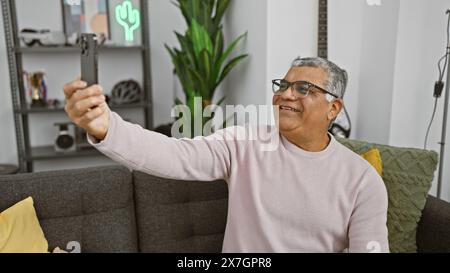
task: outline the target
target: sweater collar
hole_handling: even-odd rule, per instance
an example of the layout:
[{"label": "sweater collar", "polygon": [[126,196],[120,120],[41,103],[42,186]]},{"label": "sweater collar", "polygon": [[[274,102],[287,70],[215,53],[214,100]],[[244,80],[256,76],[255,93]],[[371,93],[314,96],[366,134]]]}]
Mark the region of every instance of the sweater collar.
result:
[{"label": "sweater collar", "polygon": [[281,141],[284,147],[288,150],[299,155],[310,158],[322,158],[327,156],[331,154],[335,149],[337,145],[337,142],[333,135],[332,136],[329,132],[328,134],[330,138],[330,141],[328,145],[324,150],[317,152],[313,152],[307,151],[299,147],[291,142],[280,133],[280,135]]}]

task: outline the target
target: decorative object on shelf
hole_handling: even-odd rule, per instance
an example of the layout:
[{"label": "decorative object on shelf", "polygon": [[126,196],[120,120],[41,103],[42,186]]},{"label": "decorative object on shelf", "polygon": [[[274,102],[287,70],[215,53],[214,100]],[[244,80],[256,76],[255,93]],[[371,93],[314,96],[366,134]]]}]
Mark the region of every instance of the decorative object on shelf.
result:
[{"label": "decorative object on shelf", "polygon": [[169,123],[167,124],[163,124],[155,128],[154,131],[158,133],[162,134],[168,137],[172,137],[172,133],[171,131],[173,123]]},{"label": "decorative object on shelf", "polygon": [[62,46],[66,44],[66,37],[63,32],[57,31],[51,31],[47,29],[42,30],[38,30],[29,28],[25,28],[20,31],[19,37],[22,43],[26,46],[31,47],[36,45],[43,46]]},{"label": "decorative object on shelf", "polygon": [[134,32],[139,28],[141,23],[140,20],[140,10],[133,8],[131,1],[127,0],[120,5],[116,6],[115,11],[115,16],[116,20],[123,28],[125,36],[125,41],[131,43],[134,41]]},{"label": "decorative object on shelf", "polygon": [[112,105],[123,105],[137,103],[143,101],[143,93],[139,83],[136,81],[131,79],[129,80],[121,81],[113,87],[111,94],[111,101]]},{"label": "decorative object on shelf", "polygon": [[47,102],[47,107],[50,109],[56,109],[60,108],[61,104],[60,100],[56,99],[48,99]]},{"label": "decorative object on shelf", "polygon": [[26,81],[25,81],[27,85],[28,95],[31,99],[31,107],[47,107],[47,88],[45,76],[45,72],[39,71],[40,72],[30,73],[24,72],[24,76],[26,77]]},{"label": "decorative object on shelf", "polygon": [[6,164],[1,164],[0,167],[0,175],[5,175],[16,174],[18,171],[18,167],[16,165]]},{"label": "decorative object on shelf", "polygon": [[83,9],[81,1],[63,0],[63,18],[64,32],[68,38],[72,38],[83,32]]},{"label": "decorative object on shelf", "polygon": [[[177,0],[175,3],[181,11],[187,24],[188,28],[184,35],[177,32],[175,33],[180,44],[180,49],[166,46],[171,58],[185,95],[185,102],[189,108],[191,113],[190,122],[192,123],[182,128],[191,128],[191,130],[183,130],[183,135],[187,137],[193,137],[203,134],[203,128],[207,122],[211,120],[206,118],[202,119],[202,126],[201,130],[195,130],[194,121],[199,118],[198,115],[203,113],[203,109],[212,104],[216,89],[234,67],[248,56],[247,54],[240,55],[226,62],[239,42],[246,37],[247,34],[243,34],[236,39],[228,46],[224,46],[223,28],[222,19],[230,3],[230,0]],[[195,101],[200,98],[202,109],[195,109]],[[177,105],[184,104],[178,97],[176,100]],[[224,101],[224,97],[216,102],[218,106]]]},{"label": "decorative object on shelf", "polygon": [[75,124],[71,123],[54,123],[56,124],[54,125],[58,127],[58,135],[55,141],[55,151],[58,152],[75,152],[76,150],[75,139]]},{"label": "decorative object on shelf", "polygon": [[111,39],[115,44],[131,46],[134,45],[138,45],[142,43],[141,27],[142,23],[141,21],[140,0],[109,0],[109,12],[110,16],[109,20],[111,35]]},{"label": "decorative object on shelf", "polygon": [[75,143],[76,149],[77,151],[81,151],[92,148],[87,139],[87,132],[83,129],[77,126],[75,126]]},{"label": "decorative object on shelf", "polygon": [[[74,33],[69,37],[67,38],[67,42],[66,44],[70,46],[76,46],[80,45],[81,39],[81,34],[79,33]],[[104,34],[96,34],[97,40],[97,44],[100,45],[111,45],[111,43]]]},{"label": "decorative object on shelf", "polygon": [[109,19],[108,10],[108,0],[62,0],[64,23],[64,31],[71,45],[77,40],[79,34],[84,33],[95,33],[99,36],[103,35],[107,40],[109,37],[109,28],[108,17]]}]

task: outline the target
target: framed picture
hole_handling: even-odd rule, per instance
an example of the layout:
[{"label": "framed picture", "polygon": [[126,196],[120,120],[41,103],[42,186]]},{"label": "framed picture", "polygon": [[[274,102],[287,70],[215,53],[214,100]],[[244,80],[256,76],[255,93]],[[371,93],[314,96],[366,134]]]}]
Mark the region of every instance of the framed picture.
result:
[{"label": "framed picture", "polygon": [[78,36],[82,33],[96,33],[97,35],[104,36],[105,39],[109,39],[110,35],[109,26],[109,17],[108,13],[109,11],[108,0],[62,0],[64,31],[68,40],[74,39],[74,36]]}]

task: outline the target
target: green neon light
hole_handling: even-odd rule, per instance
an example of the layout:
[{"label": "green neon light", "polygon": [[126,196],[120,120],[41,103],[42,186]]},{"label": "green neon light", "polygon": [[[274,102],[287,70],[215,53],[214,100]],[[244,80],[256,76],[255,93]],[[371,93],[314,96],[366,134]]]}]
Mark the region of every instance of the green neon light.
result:
[{"label": "green neon light", "polygon": [[125,40],[128,42],[133,42],[135,38],[134,35],[134,31],[139,28],[141,23],[140,18],[140,12],[138,9],[134,9],[131,1],[127,0],[121,4],[117,5],[115,9],[116,21],[124,28],[125,36]]}]

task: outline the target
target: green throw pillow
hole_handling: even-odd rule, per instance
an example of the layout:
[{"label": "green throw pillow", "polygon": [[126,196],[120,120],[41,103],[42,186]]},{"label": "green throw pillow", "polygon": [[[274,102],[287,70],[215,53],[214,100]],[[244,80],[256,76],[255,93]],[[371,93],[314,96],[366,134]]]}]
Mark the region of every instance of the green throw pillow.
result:
[{"label": "green throw pillow", "polygon": [[383,173],[382,177],[385,183],[387,189],[389,201],[387,223],[389,237],[390,251],[393,253],[406,252],[417,252],[416,233],[419,221],[421,217],[431,185],[438,162],[438,155],[436,152],[410,148],[400,148],[384,145],[372,144],[365,142],[337,138],[338,141],[356,153],[361,155],[371,149],[376,148],[380,151],[383,164]]}]

